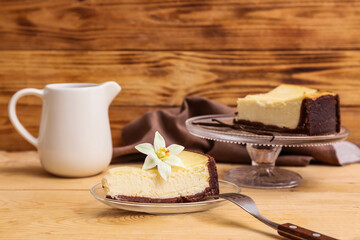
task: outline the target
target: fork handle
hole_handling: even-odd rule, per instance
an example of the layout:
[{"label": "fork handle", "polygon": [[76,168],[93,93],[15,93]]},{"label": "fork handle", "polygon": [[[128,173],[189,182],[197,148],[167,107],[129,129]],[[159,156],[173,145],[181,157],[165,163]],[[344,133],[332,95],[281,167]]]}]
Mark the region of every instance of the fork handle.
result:
[{"label": "fork handle", "polygon": [[300,240],[336,240],[336,239],[307,229],[301,227],[294,224],[288,223],[283,224],[278,226],[278,234],[289,239]]}]

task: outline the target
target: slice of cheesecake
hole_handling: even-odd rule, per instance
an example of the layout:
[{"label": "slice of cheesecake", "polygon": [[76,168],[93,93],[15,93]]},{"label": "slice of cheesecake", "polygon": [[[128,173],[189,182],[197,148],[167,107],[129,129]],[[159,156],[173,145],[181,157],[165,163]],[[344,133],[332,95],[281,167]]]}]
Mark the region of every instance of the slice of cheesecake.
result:
[{"label": "slice of cheesecake", "polygon": [[206,197],[219,194],[219,190],[217,170],[215,160],[211,156],[203,154],[187,151],[182,151],[178,156],[183,162],[186,168],[176,167],[172,167],[171,175],[167,181],[160,176],[156,168],[147,170],[134,167],[118,167],[110,169],[102,179],[102,185],[108,198],[126,201],[157,203],[175,203],[201,201]]},{"label": "slice of cheesecake", "polygon": [[338,95],[333,93],[318,91],[319,90],[295,85],[283,84],[267,93],[263,94],[248,95],[244,98],[237,99],[237,111],[234,119],[234,123],[253,127],[264,130],[276,131],[290,133],[298,133],[310,135],[315,135],[338,132],[340,131],[340,122],[339,99]]}]

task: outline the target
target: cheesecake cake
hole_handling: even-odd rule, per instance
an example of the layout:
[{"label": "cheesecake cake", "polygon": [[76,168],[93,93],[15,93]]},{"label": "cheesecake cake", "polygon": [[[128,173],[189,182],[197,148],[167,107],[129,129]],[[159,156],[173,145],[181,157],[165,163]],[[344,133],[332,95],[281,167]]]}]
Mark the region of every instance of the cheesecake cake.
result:
[{"label": "cheesecake cake", "polygon": [[295,133],[311,135],[316,135],[334,133],[340,131],[340,126],[339,95],[329,92],[325,92],[301,86],[285,84],[282,84],[269,92],[264,94],[247,95],[246,97],[237,99],[237,112],[235,113],[234,124],[265,130],[289,133]]},{"label": "cheesecake cake", "polygon": [[102,179],[102,185],[108,198],[125,201],[156,203],[173,203],[192,202],[204,200],[205,197],[219,194],[219,190],[217,170],[215,160],[209,155],[188,151],[183,151],[177,155],[182,161],[185,167],[172,167],[171,176],[165,181],[159,174],[156,168],[145,170],[135,167],[118,167],[110,169]]}]

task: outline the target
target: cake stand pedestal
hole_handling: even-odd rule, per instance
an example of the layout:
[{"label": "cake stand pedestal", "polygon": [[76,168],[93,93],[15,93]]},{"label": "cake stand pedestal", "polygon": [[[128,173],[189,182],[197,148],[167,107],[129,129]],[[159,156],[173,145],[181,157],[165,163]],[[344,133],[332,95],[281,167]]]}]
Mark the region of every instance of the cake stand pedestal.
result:
[{"label": "cake stand pedestal", "polygon": [[[267,189],[282,188],[287,188],[294,187],[301,183],[302,177],[297,173],[287,170],[275,167],[275,162],[278,156],[281,151],[282,147],[293,147],[316,146],[332,144],[346,139],[349,133],[346,127],[342,127],[339,133],[325,135],[311,136],[300,134],[286,134],[274,132],[257,132],[253,129],[249,130],[245,130],[235,129],[231,127],[234,116],[224,115],[205,115],[191,118],[186,121],[186,126],[189,132],[194,135],[205,139],[236,144],[246,144],[246,148],[252,160],[252,166],[232,169],[225,173],[224,179],[243,187]],[[225,124],[218,124],[219,121]]]}]

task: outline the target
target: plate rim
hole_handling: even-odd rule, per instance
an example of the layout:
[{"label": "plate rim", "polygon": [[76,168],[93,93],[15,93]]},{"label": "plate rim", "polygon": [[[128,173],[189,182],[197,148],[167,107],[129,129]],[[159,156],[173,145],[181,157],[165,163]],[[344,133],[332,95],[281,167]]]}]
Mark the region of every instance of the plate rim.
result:
[{"label": "plate rim", "polygon": [[[194,207],[199,206],[216,204],[221,203],[227,201],[227,200],[222,198],[206,200],[204,201],[191,202],[181,203],[149,203],[133,202],[118,200],[110,199],[102,197],[96,194],[95,191],[97,189],[103,184],[99,183],[98,183],[96,184],[90,188],[90,193],[98,200],[104,203],[107,202],[119,205],[120,206],[122,205],[132,207],[161,208],[168,208],[189,207]],[[234,188],[234,192],[239,193],[241,192],[241,188],[235,184],[224,180],[218,180],[219,184],[223,184]]]}]

